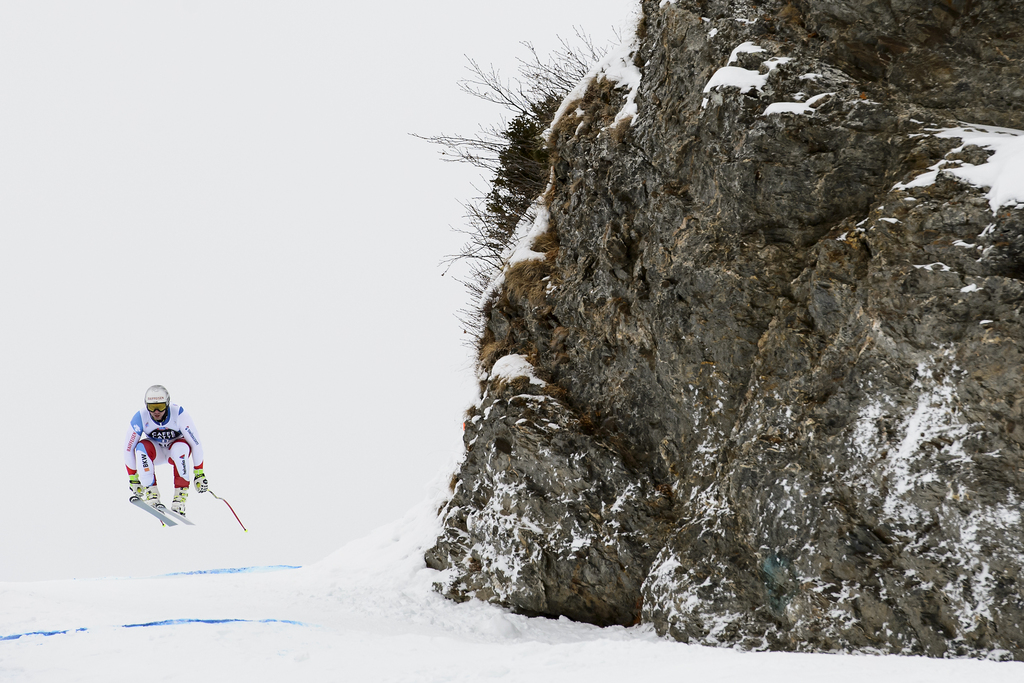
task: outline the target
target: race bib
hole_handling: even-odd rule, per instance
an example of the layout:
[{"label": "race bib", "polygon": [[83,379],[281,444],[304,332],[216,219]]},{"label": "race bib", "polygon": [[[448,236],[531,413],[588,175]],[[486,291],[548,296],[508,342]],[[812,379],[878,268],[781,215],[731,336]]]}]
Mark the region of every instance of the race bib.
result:
[{"label": "race bib", "polygon": [[167,442],[181,437],[181,432],[171,429],[164,428],[166,429],[156,429],[149,433],[149,438],[163,442]]}]

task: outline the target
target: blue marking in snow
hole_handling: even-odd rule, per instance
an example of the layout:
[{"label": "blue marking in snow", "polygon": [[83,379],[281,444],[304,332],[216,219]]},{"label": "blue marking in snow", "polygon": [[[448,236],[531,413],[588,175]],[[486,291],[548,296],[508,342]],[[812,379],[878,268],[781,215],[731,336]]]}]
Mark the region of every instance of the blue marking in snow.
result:
[{"label": "blue marking in snow", "polygon": [[[122,625],[121,628],[135,628],[178,625],[195,623],[212,624],[239,623],[261,623],[265,624],[276,623],[307,627],[311,625],[294,620],[272,619],[264,619],[258,620],[231,618],[223,619],[173,619],[144,623]],[[90,628],[83,628],[49,631],[40,631],[9,635],[0,637],[0,641],[11,641],[24,637],[37,635],[46,637],[71,633],[88,632]]]},{"label": "blue marking in snow", "polygon": [[283,565],[272,565],[270,566],[261,566],[237,568],[229,568],[202,570],[197,570],[159,575],[162,577],[213,574],[259,573],[301,568],[301,566]]},{"label": "blue marking in snow", "polygon": [[62,635],[71,632],[80,632],[87,631],[87,628],[79,628],[73,630],[43,631],[31,632],[6,636],[0,636],[0,641],[16,640],[22,637],[37,635],[45,636]]},{"label": "blue marking in snow", "polygon": [[132,628],[176,625],[194,623],[214,624],[235,623],[281,623],[302,626],[309,626],[301,622],[291,620],[269,619],[255,620],[231,618],[224,619],[172,619],[160,621],[136,624],[128,624],[121,626],[124,628]]}]

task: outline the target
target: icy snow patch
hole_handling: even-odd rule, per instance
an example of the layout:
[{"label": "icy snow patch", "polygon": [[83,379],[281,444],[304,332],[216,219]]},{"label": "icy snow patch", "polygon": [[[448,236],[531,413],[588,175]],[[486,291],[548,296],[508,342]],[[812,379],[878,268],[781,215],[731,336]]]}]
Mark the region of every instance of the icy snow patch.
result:
[{"label": "icy snow patch", "polygon": [[501,358],[495,362],[490,374],[490,380],[502,379],[509,381],[521,377],[527,377],[531,384],[544,386],[546,383],[537,377],[534,368],[523,355],[515,354],[511,354]]},{"label": "icy snow patch", "polygon": [[[782,57],[766,60],[761,64],[768,69],[764,74],[751,70],[731,65],[736,59],[738,54],[765,52],[763,48],[749,42],[745,42],[735,48],[731,54],[727,65],[717,70],[703,88],[703,93],[708,93],[712,90],[727,87],[737,87],[741,93],[746,93],[753,89],[762,90],[766,84],[771,72],[781,64],[791,61],[791,58]],[[702,110],[707,104],[708,98],[704,98],[701,105]]]},{"label": "icy snow patch", "polygon": [[959,127],[928,130],[928,134],[941,138],[958,138],[964,143],[949,154],[963,150],[967,145],[975,145],[995,152],[986,162],[978,165],[963,163],[959,166],[948,166],[948,161],[942,161],[906,183],[899,183],[893,188],[899,190],[930,185],[936,181],[940,172],[949,173],[970,184],[989,189],[986,195],[993,213],[1004,205],[1024,202],[1024,131],[1015,129],[966,123]]},{"label": "icy snow patch", "polygon": [[533,251],[532,246],[537,238],[548,231],[550,218],[550,213],[547,206],[539,201],[534,204],[535,218],[525,236],[516,243],[511,254],[507,260],[507,265],[511,267],[517,263],[530,260],[543,260],[545,256],[542,252]]},{"label": "icy snow patch", "polygon": [[759,90],[763,88],[767,81],[769,75],[739,67],[728,66],[717,69],[702,91],[706,93],[716,88],[727,87],[734,87],[739,88],[741,93],[746,93],[755,88]]},{"label": "icy snow patch", "polygon": [[814,110],[813,105],[826,97],[836,94],[832,92],[820,94],[810,98],[805,102],[778,102],[770,104],[765,110],[761,116],[768,116],[774,114],[790,113],[800,115],[813,114]]},{"label": "icy snow patch", "polygon": [[779,66],[779,65],[787,63],[794,59],[790,57],[777,57],[765,61],[761,64],[767,67],[770,72]]},{"label": "icy snow patch", "polygon": [[730,65],[737,61],[739,54],[749,54],[766,52],[764,49],[750,41],[747,41],[734,48],[726,65]]},{"label": "icy snow patch", "polygon": [[[939,384],[933,380],[932,364],[921,362],[916,370],[920,378],[913,386],[921,391],[914,413],[904,420],[901,429],[903,436],[895,452],[890,451],[883,466],[890,481],[891,494],[883,505],[887,516],[899,518],[909,523],[917,523],[922,511],[905,499],[906,495],[917,488],[937,481],[935,472],[929,470],[919,471],[913,466],[923,444],[941,436],[949,441],[948,452],[953,459],[965,458],[962,443],[968,432],[968,425],[960,421],[955,408],[958,403],[954,382],[949,376]],[[864,409],[859,417],[854,439],[860,451],[868,458],[874,454],[873,435],[877,433],[876,421],[884,412],[879,404]]]}]

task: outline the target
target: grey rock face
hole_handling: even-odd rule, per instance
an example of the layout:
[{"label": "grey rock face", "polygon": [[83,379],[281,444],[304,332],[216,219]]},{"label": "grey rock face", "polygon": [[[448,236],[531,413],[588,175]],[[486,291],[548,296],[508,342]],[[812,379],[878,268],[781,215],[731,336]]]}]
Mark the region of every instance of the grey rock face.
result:
[{"label": "grey rock face", "polygon": [[[684,641],[755,648],[1024,657],[1024,524],[1021,517],[1024,480],[1024,325],[1024,206],[992,206],[984,191],[959,179],[956,169],[987,162],[991,151],[939,132],[963,121],[1024,129],[1024,8],[996,0],[872,1],[649,0],[644,5],[634,62],[642,73],[635,121],[613,124],[626,94],[600,78],[553,129],[555,155],[544,260],[513,266],[487,309],[490,322],[482,344],[482,400],[466,426],[466,456],[442,514],[445,532],[427,555],[428,565],[446,571],[438,590],[455,599],[483,598],[526,613],[608,624],[652,623],[659,632]],[[704,87],[727,66],[760,76],[762,87]],[[518,354],[529,360],[542,382],[492,372],[493,363]]]}]

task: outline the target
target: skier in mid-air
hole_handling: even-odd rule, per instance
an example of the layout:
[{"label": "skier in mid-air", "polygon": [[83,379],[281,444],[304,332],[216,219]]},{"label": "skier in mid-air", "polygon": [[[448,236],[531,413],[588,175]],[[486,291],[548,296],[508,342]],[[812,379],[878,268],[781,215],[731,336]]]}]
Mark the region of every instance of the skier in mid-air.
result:
[{"label": "skier in mid-air", "polygon": [[158,464],[170,463],[173,467],[175,488],[171,510],[184,516],[189,488],[189,461],[191,460],[196,492],[205,493],[209,486],[203,470],[204,463],[203,450],[197,435],[194,420],[181,406],[171,403],[168,390],[160,385],[153,385],[144,393],[145,408],[133,416],[125,440],[123,453],[132,493],[151,506],[161,506],[154,468]]}]

